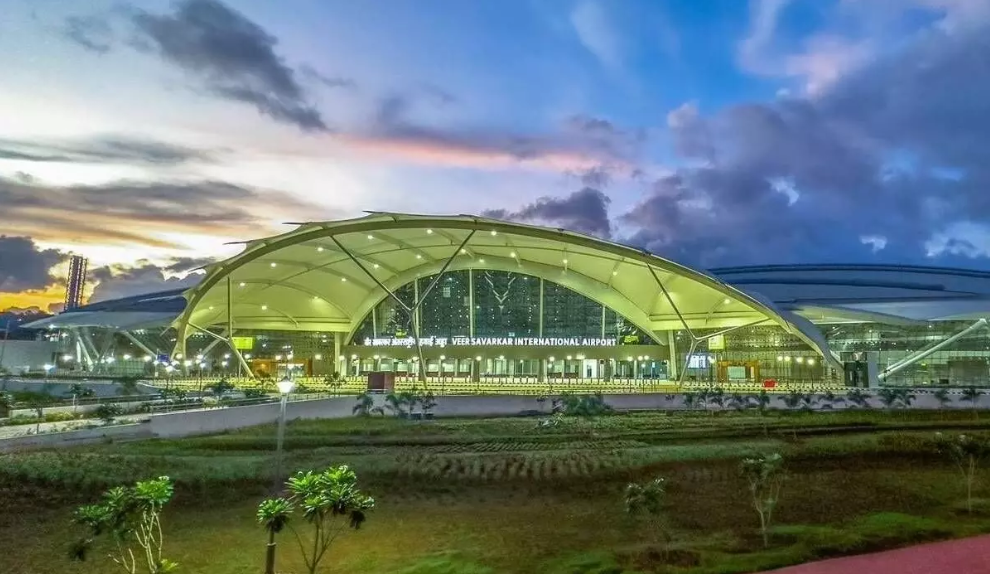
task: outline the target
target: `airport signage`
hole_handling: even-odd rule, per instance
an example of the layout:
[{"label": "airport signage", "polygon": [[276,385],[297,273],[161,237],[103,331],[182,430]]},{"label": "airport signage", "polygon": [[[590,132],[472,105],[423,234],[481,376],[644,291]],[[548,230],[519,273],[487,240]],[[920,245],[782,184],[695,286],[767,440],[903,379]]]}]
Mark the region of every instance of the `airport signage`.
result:
[{"label": "airport signage", "polygon": [[[562,337],[462,337],[421,337],[420,342],[421,347],[473,346],[484,347],[501,347],[505,346],[526,347],[608,347],[617,346],[616,338]],[[411,337],[385,337],[383,338],[364,338],[364,345],[372,347],[415,347],[415,339]]]}]

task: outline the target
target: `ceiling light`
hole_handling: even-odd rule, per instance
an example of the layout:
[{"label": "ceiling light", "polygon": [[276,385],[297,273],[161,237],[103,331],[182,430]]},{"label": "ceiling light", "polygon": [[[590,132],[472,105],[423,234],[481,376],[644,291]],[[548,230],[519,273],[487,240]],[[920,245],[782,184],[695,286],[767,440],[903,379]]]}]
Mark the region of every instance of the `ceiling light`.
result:
[{"label": "ceiling light", "polygon": [[510,257],[514,258],[516,257],[516,253],[513,251],[514,252],[510,252]]},{"label": "ceiling light", "polygon": [[422,259],[422,255],[420,254],[416,254],[416,259]]},{"label": "ceiling light", "polygon": [[619,273],[617,271],[613,271],[612,274],[614,276],[615,276]]},{"label": "ceiling light", "polygon": [[466,254],[467,252],[467,250],[463,248],[460,251],[461,254]]},{"label": "ceiling light", "polygon": [[495,230],[491,230],[491,232],[490,232],[492,236],[496,236],[497,235],[497,231]]},{"label": "ceiling light", "polygon": [[485,262],[485,260],[483,259],[479,259],[479,263],[482,264],[486,263]]},{"label": "ceiling light", "polygon": [[428,234],[432,234],[433,232],[433,230],[431,229],[427,229],[426,232]]},{"label": "ceiling light", "polygon": [[347,280],[347,278],[346,277],[342,277],[341,280],[342,282],[346,282]]},{"label": "ceiling light", "polygon": [[270,265],[270,267],[275,268],[277,265],[277,263],[275,262],[271,262]]},{"label": "ceiling light", "polygon": [[369,234],[368,236],[367,234],[367,239],[372,240],[374,239],[374,236]]},{"label": "ceiling light", "polygon": [[266,305],[262,305],[261,308],[262,311],[266,311],[268,308],[268,306]]},{"label": "ceiling light", "polygon": [[563,263],[566,265],[568,262],[569,261],[565,258],[564,260],[563,258]]},{"label": "ceiling light", "polygon": [[377,263],[376,263],[372,266],[376,269],[377,269],[381,266]]},{"label": "ceiling light", "polygon": [[321,246],[317,248],[318,253],[319,252],[323,252],[324,251],[324,247]]},{"label": "ceiling light", "polygon": [[209,308],[208,309],[212,311],[213,309],[214,311],[214,306],[209,306]]},{"label": "ceiling light", "polygon": [[244,282],[240,282],[239,285],[239,287],[244,287],[246,284]]},{"label": "ceiling light", "polygon": [[723,304],[726,305],[730,304],[731,302],[731,300],[727,298],[726,297],[723,301]]}]

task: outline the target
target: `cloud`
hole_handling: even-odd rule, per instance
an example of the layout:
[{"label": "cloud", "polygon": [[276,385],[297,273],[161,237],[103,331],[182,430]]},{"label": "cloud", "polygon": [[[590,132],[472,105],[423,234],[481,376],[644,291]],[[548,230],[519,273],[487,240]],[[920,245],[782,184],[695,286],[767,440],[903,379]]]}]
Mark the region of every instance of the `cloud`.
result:
[{"label": "cloud", "polygon": [[308,94],[299,81],[296,72],[276,51],[278,40],[259,25],[217,0],[182,0],[175,4],[174,12],[167,14],[155,14],[142,10],[135,11],[130,18],[142,42],[146,42],[163,60],[183,70],[200,81],[209,93],[221,98],[251,105],[260,113],[303,130],[318,132],[327,131],[328,127],[321,114],[312,104]]},{"label": "cloud", "polygon": [[[918,262],[928,255],[959,258],[984,255],[979,233],[949,233],[959,221],[990,220],[990,94],[990,27],[960,31],[931,30],[900,49],[839,78],[828,91],[813,98],[791,97],[764,104],[739,104],[705,117],[689,106],[676,110],[668,120],[673,146],[682,161],[674,171],[655,180],[645,197],[619,219],[627,240],[688,263],[706,266],[747,263],[854,260],[871,255],[878,242],[861,242],[860,237],[885,238],[885,256]],[[684,161],[715,158],[701,163]]]},{"label": "cloud", "polygon": [[611,236],[611,225],[608,213],[609,197],[599,189],[584,187],[563,198],[543,197],[528,205],[514,211],[503,209],[489,210],[483,213],[484,216],[497,219],[539,223],[606,238]]},{"label": "cloud", "polygon": [[439,128],[423,125],[410,118],[412,109],[417,102],[419,93],[413,92],[405,94],[394,94],[382,99],[371,127],[356,132],[338,134],[337,139],[353,149],[378,154],[392,155],[410,161],[423,162],[441,166],[466,166],[480,168],[502,168],[523,165],[559,171],[583,171],[601,164],[628,164],[646,137],[644,133],[623,131],[606,120],[584,116],[569,117],[559,128],[542,133],[518,133],[503,129],[486,127],[451,127]]},{"label": "cloud", "polygon": [[133,247],[138,246],[169,249],[188,249],[174,238],[183,234],[198,236],[241,237],[247,232],[257,235],[259,227],[270,228],[273,218],[297,219],[304,214],[308,220],[321,211],[319,207],[277,191],[252,188],[216,181],[119,181],[98,185],[53,186],[37,182],[31,183],[0,178],[0,228],[17,230],[39,240]]},{"label": "cloud", "polygon": [[176,165],[189,162],[214,163],[217,159],[217,152],[198,149],[141,137],[124,135],[106,135],[67,141],[29,141],[0,138],[0,159],[40,162],[52,162],[67,163]]},{"label": "cloud", "polygon": [[66,259],[66,255],[56,250],[39,248],[30,238],[0,235],[0,292],[14,292],[26,290],[39,290],[55,283],[56,279],[50,275],[50,269]]},{"label": "cloud", "polygon": [[91,279],[97,283],[90,298],[90,302],[102,301],[172,289],[186,288],[196,285],[202,278],[204,274],[200,272],[190,272],[190,270],[208,261],[196,261],[188,259],[180,259],[168,265],[161,266],[145,261],[133,266],[106,266],[94,269],[89,274]]},{"label": "cloud", "polygon": [[62,31],[65,37],[86,49],[97,54],[104,54],[110,51],[115,38],[113,29],[105,19],[97,16],[71,16],[65,19]]},{"label": "cloud", "polygon": [[608,16],[602,4],[595,0],[581,0],[571,14],[570,20],[573,27],[581,44],[603,64],[608,68],[616,69],[622,67],[622,48],[620,36],[609,21]]},{"label": "cloud", "polygon": [[869,245],[871,248],[873,253],[877,253],[885,248],[887,244],[887,240],[886,237],[879,235],[860,235],[860,241],[865,245]]}]

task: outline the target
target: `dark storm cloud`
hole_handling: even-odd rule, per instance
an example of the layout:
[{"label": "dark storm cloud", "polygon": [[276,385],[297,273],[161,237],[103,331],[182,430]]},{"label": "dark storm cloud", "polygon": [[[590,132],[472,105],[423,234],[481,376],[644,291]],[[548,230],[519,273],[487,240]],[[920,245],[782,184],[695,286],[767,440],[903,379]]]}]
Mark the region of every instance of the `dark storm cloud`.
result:
[{"label": "dark storm cloud", "polygon": [[[815,99],[789,98],[766,104],[737,105],[709,118],[688,107],[675,110],[668,119],[673,147],[684,161],[674,172],[657,179],[645,197],[620,220],[635,230],[627,239],[656,252],[695,264],[710,265],[795,261],[894,260],[921,261],[926,255],[925,240],[958,221],[990,221],[990,62],[990,30],[986,26],[963,33],[930,32],[912,45],[879,59],[843,79]],[[875,244],[860,238],[884,237],[886,246],[873,255]],[[954,238],[945,245],[963,245],[967,238]]]},{"label": "dark storm cloud", "polygon": [[174,165],[190,162],[216,162],[217,152],[197,149],[140,137],[117,135],[108,135],[97,137],[68,141],[26,141],[0,138],[0,159],[6,159],[39,162],[94,163],[132,163],[166,165]]},{"label": "dark storm cloud", "polygon": [[15,237],[0,235],[0,291],[15,292],[26,290],[42,289],[56,282],[49,272],[52,267],[66,259],[66,255],[56,250],[48,249],[40,249],[29,237]]},{"label": "dark storm cloud", "polygon": [[104,54],[111,50],[114,39],[114,31],[106,19],[98,16],[70,16],[64,21],[63,32],[65,37],[86,49],[95,53]]},{"label": "dark storm cloud", "polygon": [[276,51],[278,40],[259,25],[219,1],[213,0],[183,0],[174,4],[174,12],[167,14],[155,14],[138,9],[130,17],[138,32],[140,42],[146,44],[164,60],[198,78],[204,83],[207,91],[218,97],[252,105],[261,113],[279,121],[296,126],[305,131],[326,131],[328,127],[297,78],[297,73]]},{"label": "dark storm cloud", "polygon": [[608,205],[610,200],[601,190],[585,187],[565,197],[542,197],[516,211],[502,209],[485,211],[482,215],[498,219],[526,222],[536,222],[605,238],[611,235],[611,226],[608,215]]},{"label": "dark storm cloud", "polygon": [[[202,279],[203,273],[185,273],[199,264],[190,266],[190,259],[181,259],[162,267],[146,261],[140,261],[134,266],[123,266],[117,265],[100,267],[92,270],[89,275],[96,284],[90,302],[96,302],[172,289],[192,287]],[[177,272],[185,276],[176,276]]]}]

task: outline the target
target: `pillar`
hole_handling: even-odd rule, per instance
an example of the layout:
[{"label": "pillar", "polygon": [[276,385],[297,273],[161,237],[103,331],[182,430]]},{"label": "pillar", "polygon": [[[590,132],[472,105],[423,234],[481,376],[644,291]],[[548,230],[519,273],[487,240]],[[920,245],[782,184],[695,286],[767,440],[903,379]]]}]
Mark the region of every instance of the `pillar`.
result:
[{"label": "pillar", "polygon": [[614,373],[614,359],[606,359],[602,365],[602,369],[601,378],[606,382],[611,381]]},{"label": "pillar", "polygon": [[668,337],[668,351],[669,355],[668,360],[668,380],[672,380],[674,381],[678,380],[678,369],[675,334],[673,330],[669,330],[667,333]]},{"label": "pillar", "polygon": [[331,375],[337,375],[340,373],[340,369],[342,354],[342,333],[338,332],[334,332],[334,347],[332,363],[332,368]]}]

